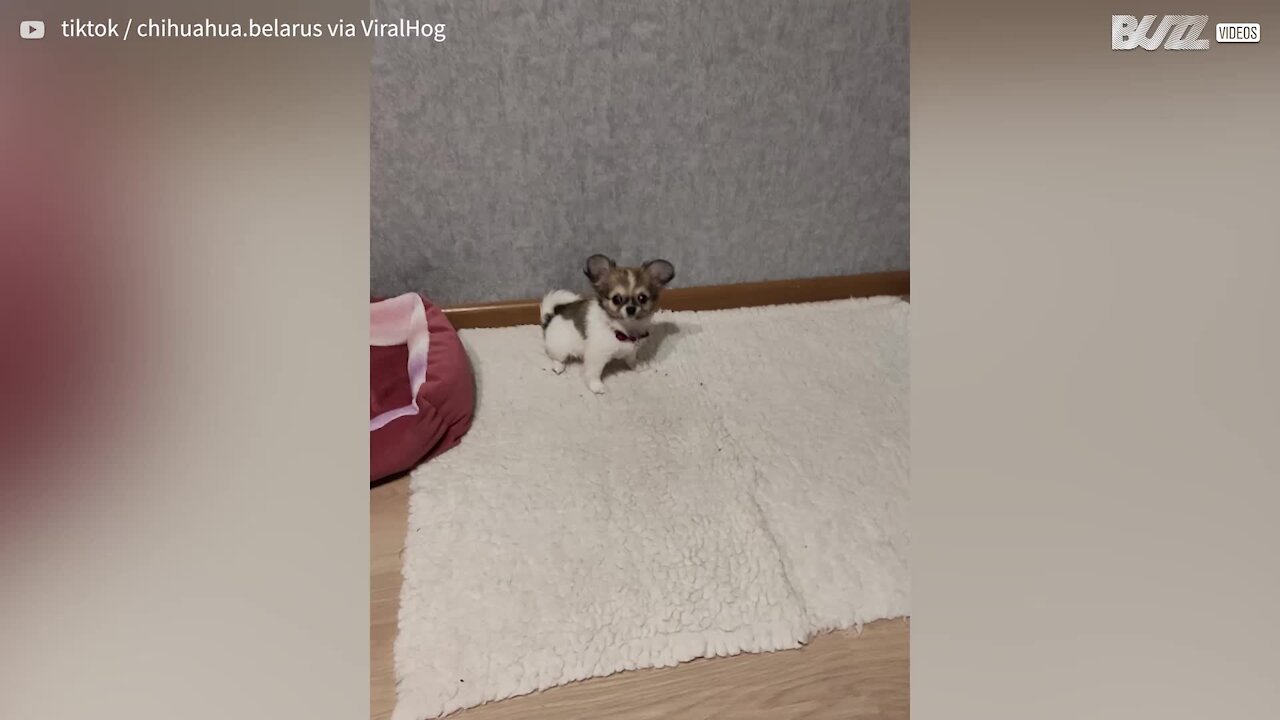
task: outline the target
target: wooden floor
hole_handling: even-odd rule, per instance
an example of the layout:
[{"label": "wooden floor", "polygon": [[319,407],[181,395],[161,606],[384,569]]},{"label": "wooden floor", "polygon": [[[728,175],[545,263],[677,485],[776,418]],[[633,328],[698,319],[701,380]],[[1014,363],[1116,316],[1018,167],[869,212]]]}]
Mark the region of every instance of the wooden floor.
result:
[{"label": "wooden floor", "polygon": [[[868,624],[860,637],[850,633],[835,633],[817,638],[800,650],[693,661],[671,668],[632,671],[573,684],[456,713],[449,718],[459,720],[597,720],[698,720],[717,718],[740,720],[814,720],[864,718],[904,719],[909,717],[909,620],[895,620]],[[400,583],[400,555],[407,528],[407,478],[371,489],[371,719],[388,719],[395,702],[392,648],[396,632]]]}]

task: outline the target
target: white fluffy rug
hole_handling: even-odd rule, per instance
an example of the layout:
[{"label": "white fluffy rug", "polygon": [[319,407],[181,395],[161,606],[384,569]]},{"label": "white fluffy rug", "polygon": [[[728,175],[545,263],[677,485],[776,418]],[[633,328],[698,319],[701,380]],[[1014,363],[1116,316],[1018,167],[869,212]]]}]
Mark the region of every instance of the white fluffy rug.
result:
[{"label": "white fluffy rug", "polygon": [[606,376],[607,395],[589,393],[575,364],[562,377],[550,373],[537,326],[461,332],[478,374],[479,405],[474,426],[461,445],[413,473],[396,660],[399,699],[393,720],[420,720],[490,701],[628,669],[669,665],[700,657],[796,648],[815,633],[908,614],[908,303],[879,298],[716,312],[664,314],[655,324],[653,357],[637,371],[620,370]]}]

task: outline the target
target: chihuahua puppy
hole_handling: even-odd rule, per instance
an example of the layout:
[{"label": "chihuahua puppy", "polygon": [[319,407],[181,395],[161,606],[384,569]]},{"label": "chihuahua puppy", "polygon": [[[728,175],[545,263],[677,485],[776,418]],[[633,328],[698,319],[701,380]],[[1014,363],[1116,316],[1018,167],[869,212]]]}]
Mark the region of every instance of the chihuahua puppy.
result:
[{"label": "chihuahua puppy", "polygon": [[622,359],[634,370],[640,344],[648,335],[649,325],[662,291],[675,275],[673,264],[665,260],[651,260],[638,267],[620,267],[610,258],[597,254],[587,259],[584,271],[594,290],[594,297],[583,297],[567,290],[555,290],[545,296],[540,306],[546,353],[553,360],[553,371],[557,374],[563,373],[568,359],[582,359],[585,383],[593,393],[602,394],[605,390],[602,380],[603,369],[611,360]]}]

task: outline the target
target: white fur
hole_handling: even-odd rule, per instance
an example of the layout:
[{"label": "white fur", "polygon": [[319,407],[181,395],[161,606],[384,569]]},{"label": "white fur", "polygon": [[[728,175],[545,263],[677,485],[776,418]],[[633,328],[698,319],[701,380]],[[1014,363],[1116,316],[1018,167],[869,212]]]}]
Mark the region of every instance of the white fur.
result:
[{"label": "white fur", "polygon": [[[538,327],[460,330],[480,386],[474,424],[459,446],[416,469],[411,480],[395,661],[399,702],[392,720],[421,720],[482,703],[629,669],[671,665],[696,658],[799,647],[816,633],[910,613],[910,414],[908,303],[884,298],[701,313],[671,312],[655,320],[665,338],[654,348],[661,371],[615,375],[600,402],[575,402],[587,389],[539,370]],[[722,716],[707,709],[671,712],[669,718]],[[559,707],[561,718],[589,716]],[[593,715],[611,717],[607,704]]]},{"label": "white fur", "polygon": [[[613,318],[592,299],[588,305],[585,338],[570,319],[560,316],[554,316],[544,329],[544,343],[547,354],[553,362],[552,370],[557,374],[564,373],[566,362],[575,358],[583,362],[583,377],[589,389],[595,394],[603,394],[605,390],[602,380],[602,373],[611,360],[624,360],[631,369],[636,367],[640,345],[645,342],[643,338],[635,342],[618,340],[615,333],[621,332],[629,336],[639,337],[649,331],[650,318],[622,321]],[[544,324],[556,306],[578,301],[582,297],[567,290],[555,290],[548,294],[541,303],[541,318]]]}]

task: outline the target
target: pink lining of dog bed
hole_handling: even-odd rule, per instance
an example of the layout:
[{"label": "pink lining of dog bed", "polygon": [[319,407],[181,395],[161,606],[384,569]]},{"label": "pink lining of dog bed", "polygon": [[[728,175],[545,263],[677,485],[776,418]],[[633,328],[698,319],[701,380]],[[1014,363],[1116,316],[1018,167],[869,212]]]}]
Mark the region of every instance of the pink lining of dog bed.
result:
[{"label": "pink lining of dog bed", "polygon": [[410,415],[416,415],[419,411],[417,399],[419,391],[426,381],[428,354],[430,342],[425,305],[420,296],[414,292],[370,305],[370,346],[381,347],[403,345],[408,347],[407,379],[410,386],[410,400],[408,404],[383,412],[370,420],[370,432],[378,430],[393,420]]}]

